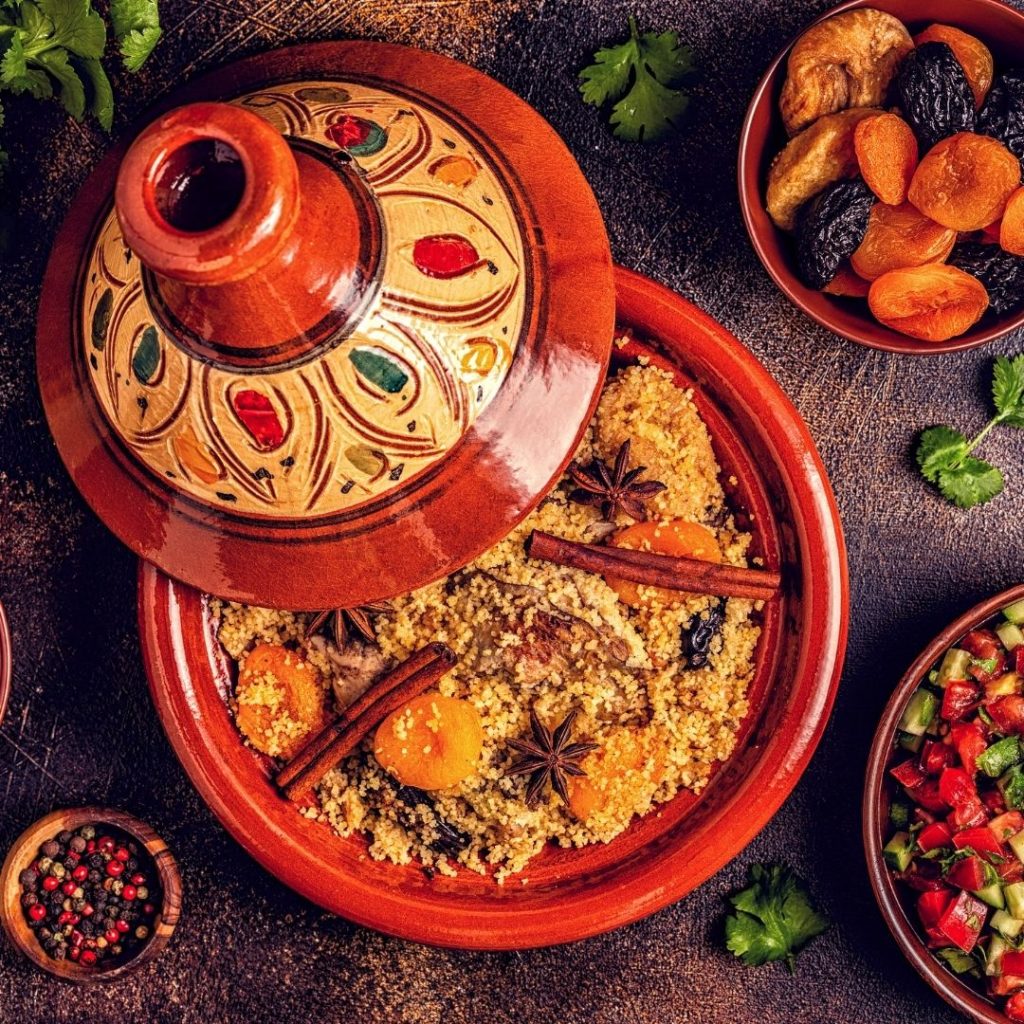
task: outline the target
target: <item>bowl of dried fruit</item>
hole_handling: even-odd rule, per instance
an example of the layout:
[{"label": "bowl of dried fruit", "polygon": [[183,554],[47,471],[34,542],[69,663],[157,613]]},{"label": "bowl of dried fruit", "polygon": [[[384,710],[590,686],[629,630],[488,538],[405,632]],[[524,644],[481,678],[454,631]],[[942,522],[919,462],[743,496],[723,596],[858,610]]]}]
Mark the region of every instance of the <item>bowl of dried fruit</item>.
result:
[{"label": "bowl of dried fruit", "polygon": [[1024,199],[1020,160],[1024,152],[1024,15],[996,0],[939,0],[925,5],[914,0],[852,0],[829,11],[800,34],[771,64],[753,96],[742,130],[738,163],[739,192],[745,223],[757,254],[781,290],[805,313],[839,335],[870,347],[910,354],[931,354],[976,347],[1024,324]]},{"label": "bowl of dried fruit", "polygon": [[124,812],[97,807],[53,811],[27,828],[11,847],[0,871],[0,920],[11,942],[40,968],[71,982],[84,983],[113,980],[153,959],[166,946],[181,914],[181,881],[176,862],[165,842],[145,823]]}]

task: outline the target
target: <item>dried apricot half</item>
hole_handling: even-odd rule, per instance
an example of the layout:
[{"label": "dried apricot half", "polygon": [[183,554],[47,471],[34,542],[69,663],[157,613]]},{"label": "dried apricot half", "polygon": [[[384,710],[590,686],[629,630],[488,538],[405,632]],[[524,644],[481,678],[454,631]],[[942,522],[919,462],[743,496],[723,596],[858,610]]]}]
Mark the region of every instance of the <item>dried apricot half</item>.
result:
[{"label": "dried apricot half", "polygon": [[861,277],[852,269],[848,263],[843,262],[832,280],[825,285],[822,291],[828,294],[844,297],[863,298],[867,296],[870,282]]},{"label": "dried apricot half", "polygon": [[1016,156],[998,140],[968,132],[960,132],[937,143],[920,161],[910,186],[908,198],[922,213],[946,227],[968,232],[982,229],[999,218],[1011,194],[1021,184],[1021,166]]},{"label": "dried apricot half", "polygon": [[904,202],[918,161],[918,142],[910,125],[900,117],[891,113],[882,113],[857,122],[854,134],[854,145],[861,176],[882,203],[896,205]]},{"label": "dried apricot half", "polygon": [[787,75],[780,98],[780,110],[787,132],[792,136],[824,115],[849,108],[878,106],[882,104],[900,60],[913,49],[913,42],[903,22],[889,14],[869,7],[838,14],[814,25],[802,34],[791,49],[787,64]]},{"label": "dried apricot half", "polygon": [[793,230],[798,209],[829,185],[841,179],[855,176],[859,172],[854,143],[854,129],[861,120],[876,115],[879,111],[868,108],[855,108],[819,118],[813,125],[790,141],[776,157],[769,170],[766,198],[767,211],[776,225],[785,230]]},{"label": "dried apricot half", "polygon": [[954,56],[963,69],[974,96],[976,108],[980,108],[992,84],[994,73],[994,63],[992,54],[985,44],[976,37],[952,26],[936,23],[931,25],[914,37],[914,43],[918,46],[930,42],[941,42],[949,46]]},{"label": "dried apricot half", "polygon": [[877,204],[872,208],[866,233],[860,245],[851,256],[851,265],[856,274],[870,281],[893,269],[945,261],[957,239],[957,232],[941,225],[922,214],[910,202],[897,206]]},{"label": "dried apricot half", "polygon": [[1006,251],[1019,256],[1024,256],[1024,186],[1014,191],[1007,202],[1000,225],[999,234],[999,245]]},{"label": "dried apricot half", "polygon": [[988,306],[988,294],[983,284],[971,275],[947,264],[928,264],[923,266],[892,270],[875,280],[869,291],[868,302],[871,312],[882,324],[901,333],[926,341],[942,341],[961,335],[981,318]]}]

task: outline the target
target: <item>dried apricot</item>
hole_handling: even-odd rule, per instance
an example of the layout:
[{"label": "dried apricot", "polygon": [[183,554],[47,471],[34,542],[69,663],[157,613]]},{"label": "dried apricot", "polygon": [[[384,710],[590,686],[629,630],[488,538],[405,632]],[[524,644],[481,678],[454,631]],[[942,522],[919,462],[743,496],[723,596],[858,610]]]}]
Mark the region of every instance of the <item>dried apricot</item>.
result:
[{"label": "dried apricot", "polygon": [[945,261],[957,239],[957,232],[938,224],[922,214],[911,203],[904,203],[899,206],[875,205],[870,214],[867,230],[860,245],[851,257],[851,265],[856,274],[870,281],[893,269]]},{"label": "dried apricot", "polygon": [[920,46],[929,42],[941,42],[949,46],[954,56],[963,69],[974,97],[976,109],[981,107],[993,81],[994,65],[992,54],[984,43],[976,37],[952,26],[936,23],[931,25],[914,37],[915,45]]},{"label": "dried apricot", "polygon": [[844,178],[854,177],[859,171],[854,144],[854,129],[861,120],[876,115],[879,111],[868,108],[855,108],[819,118],[811,127],[791,140],[776,157],[769,170],[766,200],[767,211],[776,225],[785,230],[793,230],[798,209],[829,185]]},{"label": "dried apricot", "polygon": [[961,335],[980,319],[988,306],[988,293],[979,280],[955,267],[943,264],[928,264],[923,266],[893,270],[879,277],[871,286],[868,298],[869,308],[879,322],[901,333],[926,341],[942,341]]},{"label": "dried apricot", "polygon": [[1016,156],[999,141],[989,137],[966,132],[961,132],[941,141],[923,157],[914,175],[907,197],[922,213],[941,224],[959,231],[973,231],[982,229],[1000,217],[1008,199],[1021,182],[1021,168]]},{"label": "dried apricot", "polygon": [[405,785],[427,790],[445,789],[460,782],[477,768],[483,745],[483,730],[479,714],[472,704],[459,698],[444,696],[436,692],[428,692],[412,699],[385,719],[377,728],[374,739],[374,755],[383,768]]},{"label": "dried apricot", "polygon": [[902,118],[890,113],[882,113],[858,122],[854,134],[854,145],[861,176],[882,203],[896,205],[905,201],[909,186],[918,162],[918,144],[912,129]]},{"label": "dried apricot", "polygon": [[840,266],[832,280],[821,289],[825,293],[842,297],[863,298],[867,296],[870,282],[862,278],[850,267],[849,263],[843,262]]},{"label": "dried apricot", "polygon": [[792,48],[788,57],[787,74],[780,98],[780,110],[787,132],[792,136],[822,116],[850,108],[880,106],[884,101],[891,81],[902,58],[913,50],[913,42],[904,24],[892,15],[875,9],[864,8],[838,14],[814,25],[801,35]]},{"label": "dried apricot", "polygon": [[999,236],[999,245],[1006,251],[1019,256],[1024,256],[1024,187],[1015,190],[1010,197],[1006,205],[1001,222]]}]

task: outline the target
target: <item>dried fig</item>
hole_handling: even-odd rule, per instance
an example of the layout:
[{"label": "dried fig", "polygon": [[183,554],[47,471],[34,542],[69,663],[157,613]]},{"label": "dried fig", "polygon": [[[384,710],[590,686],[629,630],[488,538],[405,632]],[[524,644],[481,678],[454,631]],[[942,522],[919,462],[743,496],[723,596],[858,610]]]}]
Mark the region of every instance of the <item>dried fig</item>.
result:
[{"label": "dried fig", "polygon": [[854,108],[820,118],[805,131],[791,140],[773,162],[769,171],[766,204],[769,215],[780,228],[791,231],[795,225],[797,210],[829,184],[858,174],[858,166],[854,143],[854,131],[858,122],[867,117],[878,115],[878,111],[870,108]]},{"label": "dried fig", "polygon": [[1021,169],[1017,157],[996,139],[963,131],[943,140],[933,147],[920,162],[909,189],[908,198],[922,213],[946,227],[965,232],[980,230],[1000,218],[1010,196],[1021,183]]},{"label": "dried fig", "polygon": [[801,278],[811,287],[821,290],[834,279],[841,265],[858,247],[864,238],[875,197],[862,180],[838,181],[829,186],[801,212],[798,228],[798,267]]},{"label": "dried fig", "polygon": [[929,42],[940,42],[948,45],[965,74],[973,94],[976,108],[981,107],[992,83],[994,71],[994,61],[991,53],[985,44],[976,37],[952,26],[935,23],[931,25],[913,38],[917,47]]},{"label": "dried fig", "polygon": [[877,204],[872,210],[863,240],[851,257],[851,267],[862,278],[872,281],[890,270],[946,260],[956,241],[958,235],[954,230],[943,227],[921,213],[909,202],[898,206]]},{"label": "dried fig", "polygon": [[880,106],[883,102],[900,60],[913,49],[913,42],[904,24],[892,15],[874,9],[864,8],[838,14],[809,28],[795,43],[788,58],[787,75],[780,98],[780,110],[787,132],[792,136],[822,116],[849,108]]},{"label": "dried fig", "polygon": [[854,137],[855,150],[861,175],[882,203],[896,205],[903,203],[918,162],[918,144],[912,129],[902,118],[890,113],[884,113],[858,122]]},{"label": "dried fig", "polygon": [[989,299],[984,285],[976,278],[955,267],[942,264],[929,264],[922,266],[893,270],[879,277],[871,286],[868,297],[869,308],[879,322],[901,333],[926,341],[942,341],[961,335],[979,320],[988,306]]}]

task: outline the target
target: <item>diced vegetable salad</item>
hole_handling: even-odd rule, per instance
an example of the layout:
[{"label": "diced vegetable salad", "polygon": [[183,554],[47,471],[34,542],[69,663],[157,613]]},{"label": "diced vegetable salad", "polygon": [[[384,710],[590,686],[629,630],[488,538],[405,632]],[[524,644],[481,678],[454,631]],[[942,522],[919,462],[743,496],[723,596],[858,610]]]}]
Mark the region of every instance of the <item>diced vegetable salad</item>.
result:
[{"label": "diced vegetable salad", "polygon": [[947,653],[909,700],[901,718],[895,745],[900,753],[889,772],[898,789],[890,805],[892,833],[883,851],[888,866],[912,896],[924,936],[940,961],[956,974],[974,977],[1002,1006],[1009,1020],[1024,1022],[1024,599],[1005,608],[988,627],[971,630]]}]

